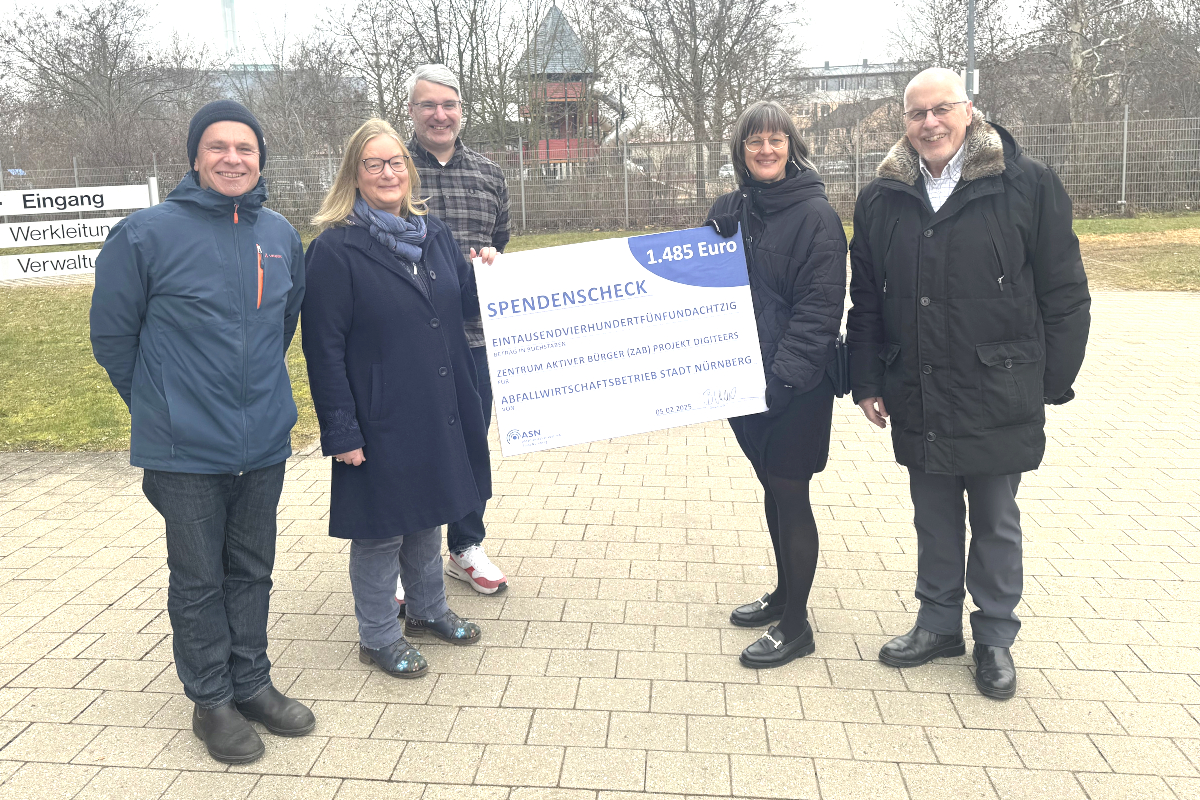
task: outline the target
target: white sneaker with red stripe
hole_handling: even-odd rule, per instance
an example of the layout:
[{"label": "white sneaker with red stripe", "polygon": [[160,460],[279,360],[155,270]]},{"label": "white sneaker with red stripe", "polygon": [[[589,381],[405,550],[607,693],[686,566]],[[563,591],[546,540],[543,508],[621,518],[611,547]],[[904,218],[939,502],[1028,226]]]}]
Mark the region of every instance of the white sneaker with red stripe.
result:
[{"label": "white sneaker with red stripe", "polygon": [[446,574],[468,583],[479,593],[490,594],[504,591],[508,587],[506,575],[495,565],[490,560],[480,545],[473,545],[459,554],[451,553],[447,562],[445,570]]}]

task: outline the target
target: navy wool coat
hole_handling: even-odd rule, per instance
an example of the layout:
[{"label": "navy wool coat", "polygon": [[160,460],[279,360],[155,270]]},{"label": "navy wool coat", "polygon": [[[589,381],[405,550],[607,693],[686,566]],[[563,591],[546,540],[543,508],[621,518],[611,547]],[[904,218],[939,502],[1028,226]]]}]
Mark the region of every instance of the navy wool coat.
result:
[{"label": "navy wool coat", "polygon": [[310,244],[306,258],[307,289],[301,316],[302,343],[325,456],[333,456],[362,447],[366,461],[358,467],[334,461],[332,465],[330,535],[342,538],[389,538],[460,520],[471,511],[480,510],[491,494],[489,452],[475,369],[463,329],[464,314],[479,314],[471,266],[462,256],[446,224],[430,215],[421,264],[428,270],[428,297],[408,263],[399,260],[362,227],[347,225],[328,229]]}]

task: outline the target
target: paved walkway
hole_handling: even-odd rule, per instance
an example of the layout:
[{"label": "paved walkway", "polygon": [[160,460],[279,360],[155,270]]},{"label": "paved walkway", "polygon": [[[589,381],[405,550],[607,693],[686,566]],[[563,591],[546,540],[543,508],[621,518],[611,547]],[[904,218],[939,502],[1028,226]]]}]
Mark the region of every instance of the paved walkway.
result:
[{"label": "paved walkway", "polygon": [[902,672],[876,662],[877,647],[913,622],[915,550],[904,473],[893,463],[886,434],[875,432],[847,400],[837,406],[832,459],[814,491],[823,551],[811,602],[818,652],[779,671],[741,669],[735,656],[756,634],[727,624],[730,607],[758,596],[774,575],[754,481],[726,426],[715,423],[496,461],[497,498],[489,508],[489,549],[513,580],[507,595],[483,599],[451,580],[455,610],[483,622],[484,642],[476,648],[424,647],[432,673],[419,681],[396,681],[358,664],[344,543],[324,535],[329,464],[314,454],[292,460],[282,501],[270,649],[278,688],[314,702],[318,729],[298,741],[266,737],[267,756],[247,767],[226,768],[208,759],[189,728],[191,714],[172,667],[162,529],[123,454],[0,456],[0,798],[396,798],[400,800],[623,800],[720,796],[810,798],[1200,798],[1200,452],[1196,398],[1200,393],[1199,295],[1100,294],[1095,304],[1094,332],[1077,402],[1051,411],[1049,458],[1021,487],[1026,535],[1024,625],[1014,654],[1021,671],[1018,697],[1002,704],[976,695],[966,657]]}]

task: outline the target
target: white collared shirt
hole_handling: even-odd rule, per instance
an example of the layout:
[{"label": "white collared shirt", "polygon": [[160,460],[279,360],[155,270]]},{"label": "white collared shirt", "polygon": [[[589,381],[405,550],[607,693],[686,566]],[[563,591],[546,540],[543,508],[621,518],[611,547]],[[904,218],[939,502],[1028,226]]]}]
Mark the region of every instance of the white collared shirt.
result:
[{"label": "white collared shirt", "polygon": [[940,209],[955,187],[961,176],[964,161],[965,141],[942,171],[941,178],[934,178],[929,171],[923,158],[920,159],[920,168],[923,175],[928,198],[935,213]]}]

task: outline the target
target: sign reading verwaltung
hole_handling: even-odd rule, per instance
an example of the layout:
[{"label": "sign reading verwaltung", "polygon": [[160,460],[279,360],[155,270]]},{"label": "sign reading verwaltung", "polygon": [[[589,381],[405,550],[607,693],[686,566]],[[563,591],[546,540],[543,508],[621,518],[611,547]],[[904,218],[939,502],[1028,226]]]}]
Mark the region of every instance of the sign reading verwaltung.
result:
[{"label": "sign reading verwaltung", "polygon": [[476,272],[503,455],[507,456],[764,411],[765,380],[740,234],[725,240],[708,227],[499,255],[492,266],[477,263]]},{"label": "sign reading verwaltung", "polygon": [[55,277],[95,273],[96,266],[95,261],[100,249],[86,250],[62,251],[6,256],[0,256],[0,281],[34,278]]}]

